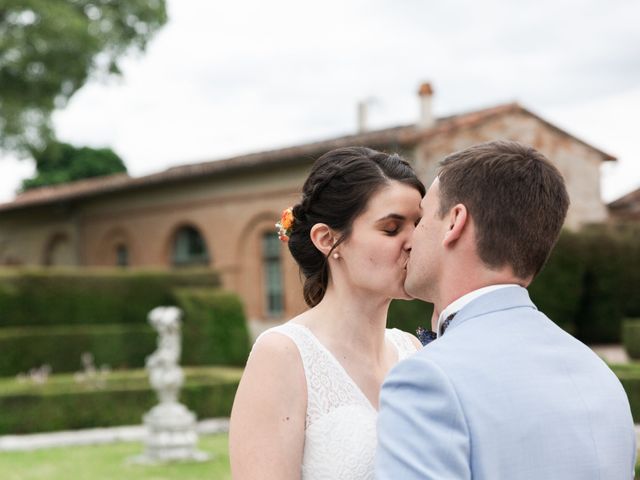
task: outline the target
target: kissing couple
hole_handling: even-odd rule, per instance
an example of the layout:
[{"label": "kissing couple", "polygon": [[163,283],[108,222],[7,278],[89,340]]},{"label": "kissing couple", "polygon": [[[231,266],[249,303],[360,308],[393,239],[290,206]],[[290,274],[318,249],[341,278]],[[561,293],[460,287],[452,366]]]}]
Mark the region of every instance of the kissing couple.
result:
[{"label": "kissing couple", "polygon": [[[414,479],[539,480],[633,479],[636,452],[635,433],[628,399],[616,375],[586,346],[561,329],[533,305],[526,289],[545,264],[563,226],[570,200],[561,174],[542,154],[528,146],[507,140],[479,144],[445,157],[428,192],[403,158],[360,147],[340,148],[323,155],[315,163],[303,187],[302,200],[283,215],[279,232],[304,275],[304,298],[310,309],[284,324],[266,331],[255,342],[237,392],[230,421],[230,456],[233,479],[410,480]],[[433,303],[432,331],[423,345],[417,338],[398,329],[386,329],[388,307],[392,300],[416,298]]]}]

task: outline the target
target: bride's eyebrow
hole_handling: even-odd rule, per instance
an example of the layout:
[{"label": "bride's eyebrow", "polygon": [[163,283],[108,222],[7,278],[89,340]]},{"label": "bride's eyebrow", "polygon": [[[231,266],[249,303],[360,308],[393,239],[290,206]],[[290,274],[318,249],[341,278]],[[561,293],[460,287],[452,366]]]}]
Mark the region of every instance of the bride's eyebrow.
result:
[{"label": "bride's eyebrow", "polygon": [[406,217],[402,215],[394,213],[391,213],[377,220],[376,223],[379,223],[388,220],[395,220],[402,221],[406,220]]}]

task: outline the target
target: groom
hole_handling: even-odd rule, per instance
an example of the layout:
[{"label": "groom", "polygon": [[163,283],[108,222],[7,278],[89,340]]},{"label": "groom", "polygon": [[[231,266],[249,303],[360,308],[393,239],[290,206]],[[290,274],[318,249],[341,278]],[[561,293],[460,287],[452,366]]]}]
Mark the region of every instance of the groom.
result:
[{"label": "groom", "polygon": [[472,479],[480,480],[523,479],[539,480],[632,479],[636,452],[634,426],[627,397],[615,374],[587,347],[559,328],[532,304],[526,289],[547,259],[563,225],[569,201],[561,174],[535,149],[514,142],[496,141],[471,147],[446,157],[439,173],[422,202],[423,216],[414,233],[405,287],[410,295],[433,303],[440,315],[433,327],[439,338],[393,369],[382,387],[378,425],[379,444],[376,463],[377,479]]}]

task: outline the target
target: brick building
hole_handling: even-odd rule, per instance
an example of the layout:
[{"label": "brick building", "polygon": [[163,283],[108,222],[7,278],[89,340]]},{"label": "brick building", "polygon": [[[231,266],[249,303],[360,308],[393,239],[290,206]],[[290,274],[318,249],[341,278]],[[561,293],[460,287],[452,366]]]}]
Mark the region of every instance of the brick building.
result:
[{"label": "brick building", "polygon": [[419,89],[421,116],[416,124],[360,133],[324,141],[204,163],[176,167],[151,175],[135,178],[122,174],[34,190],[18,195],[14,201],[0,205],[0,265],[127,266],[134,268],[169,268],[187,266],[207,266],[219,271],[225,287],[238,293],[244,300],[248,317],[258,331],[272,321],[281,321],[304,309],[298,270],[287,250],[274,236],[274,225],[282,209],[296,202],[303,182],[315,158],[336,147],[362,145],[387,151],[397,151],[412,162],[421,179],[428,185],[434,177],[438,161],[451,152],[479,142],[497,139],[511,139],[530,144],[544,153],[556,164],[566,179],[572,202],[566,226],[575,230],[582,225],[607,220],[607,210],[600,197],[600,164],[615,158],[580,140],[515,103],[442,118],[434,118],[431,113],[431,88],[426,84]]}]

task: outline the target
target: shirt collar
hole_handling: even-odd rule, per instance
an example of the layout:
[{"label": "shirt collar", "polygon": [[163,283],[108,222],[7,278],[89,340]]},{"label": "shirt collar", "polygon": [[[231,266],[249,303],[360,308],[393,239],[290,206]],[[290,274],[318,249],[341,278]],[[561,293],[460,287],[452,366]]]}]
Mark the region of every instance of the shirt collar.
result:
[{"label": "shirt collar", "polygon": [[473,300],[492,291],[507,287],[520,286],[516,284],[501,284],[499,285],[492,285],[483,287],[470,292],[455,300],[444,309],[443,309],[438,318],[436,333],[439,338],[441,335],[441,326],[448,317],[456,313]]}]

